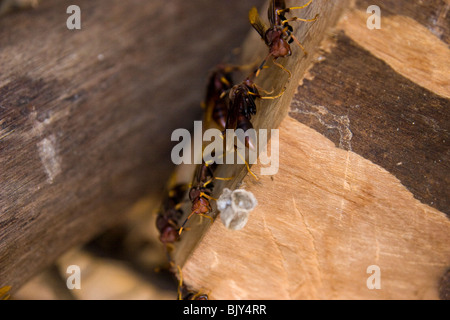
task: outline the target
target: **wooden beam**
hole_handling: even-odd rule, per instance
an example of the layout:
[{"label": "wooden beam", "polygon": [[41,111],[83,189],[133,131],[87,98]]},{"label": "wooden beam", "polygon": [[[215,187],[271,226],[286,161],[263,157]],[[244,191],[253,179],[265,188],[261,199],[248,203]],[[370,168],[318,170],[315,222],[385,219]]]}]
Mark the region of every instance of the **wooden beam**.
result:
[{"label": "wooden beam", "polygon": [[[353,152],[341,149],[321,134],[291,118],[287,118],[280,127],[280,170],[276,176],[263,176],[258,184],[248,177],[244,181],[244,188],[254,193],[260,205],[251,213],[247,226],[241,231],[227,230],[218,219],[206,234],[183,268],[185,282],[194,288],[210,294],[211,299],[437,299],[439,280],[450,264],[450,223],[445,214],[419,201],[388,171]],[[366,282],[373,272],[367,273],[370,266],[379,266],[381,289],[369,289]]]},{"label": "wooden beam", "polygon": [[81,9],[81,30],[68,30],[66,24],[68,3],[56,0],[42,1],[37,8],[3,15],[0,19],[0,234],[0,287],[12,285],[14,291],[69,248],[87,241],[119,220],[138,199],[149,194],[160,195],[172,168],[170,157],[170,135],[175,128],[190,127],[194,119],[201,116],[200,103],[207,71],[234,47],[240,44],[248,27],[245,19],[249,5],[262,3],[258,1],[180,1],[121,1],[117,0],[77,1]]},{"label": "wooden beam", "polygon": [[[318,12],[322,18],[310,23],[299,23],[295,25],[295,36],[302,41],[305,48],[309,54],[305,56],[302,50],[292,43],[292,55],[288,58],[279,58],[279,62],[292,73],[292,78],[289,82],[287,73],[269,62],[269,68],[262,71],[256,82],[260,86],[276,93],[285,88],[284,94],[278,99],[260,101],[256,115],[252,119],[252,123],[255,129],[266,129],[277,128],[289,110],[289,102],[292,98],[296,89],[296,85],[309,66],[319,43],[325,37],[326,33],[337,21],[348,2],[343,0],[333,2],[317,0],[312,2],[310,6],[300,12],[302,17],[313,18]],[[189,225],[191,231],[183,235],[182,240],[175,245],[175,250],[173,254],[175,263],[182,266],[199,243],[209,227],[208,223],[193,223]],[[258,33],[252,29],[245,40],[242,47],[242,65],[259,64],[268,55],[268,49]],[[216,177],[235,177],[230,181],[215,181],[213,197],[218,198],[224,188],[234,189],[238,187],[248,172],[245,165],[239,164],[226,164],[217,168]],[[260,15],[266,20],[268,3],[260,11]],[[187,217],[190,211],[190,204],[188,200],[183,209]],[[244,73],[236,83],[241,81],[248,75]],[[214,201],[212,203],[213,213],[217,212]],[[204,129],[208,128],[212,124],[208,123]]]},{"label": "wooden beam", "polygon": [[[368,30],[366,24],[368,3],[357,0],[355,6],[346,12],[333,33],[320,43],[306,73],[296,67],[299,62],[294,60],[288,68],[294,71],[293,86],[279,102],[289,115],[283,114],[280,127],[280,169],[275,176],[261,176],[258,182],[247,176],[240,187],[254,193],[259,204],[242,231],[227,230],[218,218],[183,264],[184,281],[194,289],[209,293],[212,299],[436,299],[448,292],[448,271],[450,264],[450,229],[448,196],[449,184],[448,124],[449,82],[446,60],[449,55],[446,24],[438,20],[442,34],[423,17],[422,8],[404,0],[407,11],[400,11],[401,5],[389,6],[395,1],[381,1],[382,30]],[[431,1],[425,5],[432,16],[440,17],[449,7],[441,1]],[[379,270],[381,289],[371,289],[373,270]],[[263,108],[264,120],[269,123],[275,117]],[[267,80],[267,88],[280,80],[273,76]],[[257,172],[262,167],[258,164],[251,169]]]}]

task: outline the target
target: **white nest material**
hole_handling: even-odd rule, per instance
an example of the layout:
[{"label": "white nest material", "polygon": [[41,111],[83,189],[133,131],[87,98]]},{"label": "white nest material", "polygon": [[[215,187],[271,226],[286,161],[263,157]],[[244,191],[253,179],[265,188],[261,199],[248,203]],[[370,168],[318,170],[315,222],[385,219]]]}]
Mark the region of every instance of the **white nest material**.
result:
[{"label": "white nest material", "polygon": [[250,192],[243,189],[239,189],[232,191],[229,189],[225,188],[217,201],[217,207],[220,212],[221,221],[228,229],[235,230],[239,230],[243,228],[246,224],[248,220],[249,214],[257,205],[257,201],[254,195]]}]

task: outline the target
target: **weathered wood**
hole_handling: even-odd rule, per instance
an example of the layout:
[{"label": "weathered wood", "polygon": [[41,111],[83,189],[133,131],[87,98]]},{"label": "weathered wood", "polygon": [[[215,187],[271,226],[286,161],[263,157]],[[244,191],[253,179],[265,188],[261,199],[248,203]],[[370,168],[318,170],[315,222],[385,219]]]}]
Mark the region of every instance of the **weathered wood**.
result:
[{"label": "weathered wood", "polygon": [[[292,103],[290,115],[301,122],[315,129],[344,149],[353,151],[381,166],[399,178],[419,200],[448,214],[450,209],[448,190],[450,184],[449,159],[450,138],[447,129],[450,122],[448,114],[449,100],[436,94],[403,77],[383,61],[375,57],[354,42],[343,33],[339,33],[336,38],[335,48],[329,53],[322,55],[323,60],[312,68],[309,73],[311,80],[305,80],[295,96]],[[396,57],[401,56],[402,51],[398,50]],[[441,81],[449,81],[441,77]]]},{"label": "weathered wood", "polygon": [[[450,27],[449,12],[450,6],[447,0],[414,1],[413,1],[380,0],[375,3],[380,7],[383,19],[385,17],[389,18],[399,16],[411,18],[410,22],[418,23],[423,26],[445,43],[449,44],[450,40]],[[356,0],[355,8],[362,12],[371,5],[376,4],[369,0]],[[404,24],[402,25],[406,28],[411,27]],[[421,49],[419,45],[418,49]],[[361,29],[360,31],[365,31]]]},{"label": "weathered wood", "polygon": [[[248,175],[241,186],[255,194],[259,201],[258,209],[251,213],[248,225],[241,231],[229,231],[217,220],[212,226],[205,219],[201,225],[195,218],[174,252],[175,260],[182,265],[185,281],[190,287],[208,293],[212,299],[425,299],[448,298],[450,254],[448,246],[450,230],[448,215],[448,113],[448,74],[444,63],[449,51],[444,43],[448,37],[445,17],[449,7],[441,1],[399,3],[392,1],[379,1],[382,12],[382,30],[368,30],[365,25],[367,1],[357,1],[354,9],[346,12],[335,33],[317,47],[329,25],[313,24],[322,31],[310,30],[304,42],[311,55],[306,59],[296,56],[279,60],[296,72],[281,101],[262,102],[255,118],[258,127],[271,127],[280,121],[280,172],[272,177],[261,176],[258,182]],[[128,247],[139,248],[143,239],[151,239],[150,227],[154,227],[147,217],[131,218],[138,227],[129,234],[135,238]],[[265,48],[253,30],[246,42],[244,52],[246,63],[264,56]],[[263,71],[259,80],[264,88],[278,90],[287,75],[272,67]],[[79,298],[92,298],[92,291],[102,292],[104,298],[112,297],[106,288],[109,284],[100,277],[90,277],[91,290],[86,290]],[[381,290],[371,290],[366,286],[369,275],[367,267],[377,265],[381,272]],[[142,252],[127,251],[121,257],[133,263],[144,257]],[[62,268],[76,259],[73,254],[60,261]],[[188,182],[192,173],[185,177],[178,173],[173,180]],[[321,18],[333,26],[333,19],[322,14]],[[126,288],[135,281],[133,275],[122,287]],[[224,184],[216,184],[216,196]],[[236,187],[239,177],[229,185]],[[258,174],[261,166],[251,168]],[[90,256],[87,261],[99,260]],[[125,249],[119,246],[119,255]],[[121,294],[113,297],[131,297]]]},{"label": "weathered wood", "polygon": [[[255,129],[266,129],[277,128],[289,110],[289,102],[292,98],[298,82],[311,63],[316,48],[324,37],[328,29],[335,24],[343,10],[347,5],[347,1],[343,0],[330,2],[317,0],[299,13],[302,17],[313,18],[319,11],[322,18],[312,23],[299,23],[295,25],[295,36],[302,41],[303,45],[309,54],[305,56],[302,50],[292,43],[292,57],[277,59],[281,64],[292,72],[292,79],[288,82],[287,73],[269,62],[269,68],[262,71],[256,82],[259,86],[275,93],[279,92],[285,87],[285,92],[279,99],[258,101],[257,113],[252,119],[252,123]],[[182,266],[196,247],[209,227],[208,223],[199,223],[195,221],[189,224],[191,231],[184,234],[181,241],[175,245],[174,258],[175,263]],[[223,164],[216,170],[215,175],[219,177],[235,177],[230,181],[214,181],[213,197],[218,198],[224,188],[235,189],[239,186],[248,172],[245,165],[239,164]],[[259,64],[268,55],[268,49],[258,33],[253,28],[244,42],[242,52],[242,64],[246,65],[254,63]],[[259,11],[263,19],[267,19],[267,5]],[[191,211],[189,201],[184,208],[186,215]],[[212,215],[217,214],[215,204],[212,200]],[[241,80],[236,80],[237,84],[248,75],[244,74]]]},{"label": "weathered wood", "polygon": [[[433,18],[424,15],[417,1],[404,1],[408,10],[401,12],[402,5],[388,6],[393,1],[382,1],[382,30],[370,30],[366,28],[367,2],[357,1],[355,7],[345,13],[333,35],[323,41],[314,59],[314,64],[305,74],[291,66],[297,78],[295,95],[280,102],[290,110],[280,125],[280,171],[272,177],[262,176],[258,183],[249,176],[244,179],[242,187],[254,193],[260,203],[242,231],[228,231],[217,219],[183,266],[185,281],[195,288],[209,293],[212,299],[436,299],[448,292],[448,282],[445,275],[450,265],[449,188],[449,96],[448,47],[444,42],[449,38],[445,20],[440,19],[432,26]],[[368,266],[379,266],[381,273],[381,290],[370,290],[367,285]],[[440,1],[432,1],[423,6],[440,17],[445,17],[449,5]],[[276,116],[265,114],[267,123]],[[252,168],[258,173],[260,164]],[[268,84],[278,81],[275,77]],[[384,17],[384,9],[390,13]],[[436,34],[438,26],[442,33]]]},{"label": "weathered wood", "polygon": [[0,16],[8,13],[15,10],[21,10],[38,7],[37,6],[40,0],[0,0]]},{"label": "weathered wood", "polygon": [[10,14],[0,17],[0,286],[11,285],[14,290],[72,246],[86,241],[118,220],[137,199],[149,193],[159,195],[172,167],[169,155],[171,133],[175,128],[191,126],[193,120],[201,114],[199,106],[208,70],[242,40],[248,27],[245,17],[249,6],[260,1],[170,1],[76,1],[82,12],[82,29],[71,31],[66,26],[68,2],[45,0],[35,9]]},{"label": "weathered wood", "polygon": [[[247,226],[241,231],[229,231],[218,220],[214,223],[184,266],[184,279],[194,288],[209,292],[212,299],[437,299],[439,281],[450,263],[450,222],[444,213],[418,201],[391,173],[353,152],[341,149],[321,134],[291,118],[287,118],[280,127],[280,170],[274,177],[263,176],[258,184],[249,177],[243,180],[245,189],[254,193],[260,204],[251,214]],[[379,266],[381,273],[381,290],[369,290],[366,283],[370,275],[367,270],[370,265]]]}]

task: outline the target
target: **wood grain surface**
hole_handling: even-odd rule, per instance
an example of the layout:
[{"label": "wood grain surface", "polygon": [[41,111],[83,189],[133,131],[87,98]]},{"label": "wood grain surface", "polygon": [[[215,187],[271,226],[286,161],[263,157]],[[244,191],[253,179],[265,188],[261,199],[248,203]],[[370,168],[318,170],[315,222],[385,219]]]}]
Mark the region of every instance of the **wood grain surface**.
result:
[{"label": "wood grain surface", "polygon": [[9,13],[0,19],[0,286],[12,286],[14,290],[72,246],[83,243],[113,224],[140,198],[149,194],[160,195],[173,166],[170,160],[170,134],[177,127],[191,128],[193,120],[201,116],[200,104],[208,70],[242,42],[248,28],[246,17],[248,8],[261,1],[141,1],[76,1],[81,8],[82,30],[68,30],[66,25],[68,1],[45,0],[35,9]]},{"label": "wood grain surface", "polygon": [[[448,68],[448,2],[442,1],[378,1],[381,8],[381,29],[369,30],[366,26],[368,1],[355,1],[350,9],[346,11],[332,33],[321,42],[307,71],[300,74],[292,100],[288,95],[289,116],[283,118],[280,127],[280,170],[272,177],[263,176],[258,182],[247,176],[241,187],[254,193],[260,203],[242,231],[228,231],[217,219],[183,267],[186,282],[218,299],[438,299],[446,296],[450,263],[449,238],[450,233],[449,208],[449,110],[450,82]],[[381,289],[369,289],[370,265],[380,269]],[[258,172],[261,165],[251,168]]]},{"label": "wood grain surface", "polygon": [[[450,221],[443,213],[419,201],[391,174],[381,167],[353,152],[339,148],[331,141],[313,129],[288,117],[280,127],[280,170],[275,176],[261,176],[259,183],[250,177],[245,177],[243,188],[254,193],[259,201],[258,206],[252,213],[246,227],[239,231],[228,230],[218,220],[211,227],[184,267],[185,282],[204,292],[209,292],[212,299],[437,299],[439,280],[450,264]],[[381,290],[367,288],[367,279],[372,275],[366,271],[372,265],[379,266],[381,273]],[[261,165],[252,167],[257,173]]]},{"label": "wood grain surface", "polygon": [[[365,0],[343,1],[314,0],[307,9],[294,13],[304,18],[320,14],[315,23],[294,22],[295,33],[309,53],[307,57],[293,44],[293,56],[277,60],[293,73],[289,83],[285,72],[269,63],[257,80],[259,86],[277,93],[285,85],[287,90],[280,99],[259,101],[257,115],[251,120],[256,128],[279,128],[279,172],[272,176],[261,175],[262,164],[252,166],[259,180],[248,175],[244,165],[223,165],[215,174],[222,177],[235,176],[232,181],[214,183],[214,197],[218,197],[224,187],[245,189],[255,195],[259,203],[244,229],[236,231],[225,229],[218,216],[213,224],[193,217],[173,252],[174,263],[182,267],[185,285],[219,299],[448,299],[450,290],[449,125],[450,90],[448,1]],[[49,269],[20,292],[19,298],[28,299],[39,286],[49,290],[48,297],[63,297],[61,283],[56,283],[68,264],[79,264],[88,275],[86,288],[74,297],[80,299],[173,299],[169,288],[161,286],[166,274],[157,275],[152,269],[166,260],[154,225],[155,214],[148,214],[157,204],[163,189],[178,182],[190,183],[194,166],[178,167],[167,184],[170,168],[170,133],[175,127],[190,127],[201,111],[198,105],[204,95],[207,69],[223,60],[230,48],[242,42],[241,61],[245,65],[263,60],[268,50],[256,32],[251,30],[246,17],[248,9],[259,1],[200,3],[172,3],[133,1],[108,5],[111,15],[106,15],[102,4],[83,2],[83,31],[69,34],[55,12],[64,12],[67,5],[48,0],[36,9],[0,17],[0,183],[0,287],[13,285],[13,290],[71,246],[85,241],[121,218],[123,223],[83,249],[69,252],[56,262],[59,270]],[[373,3],[381,7],[381,29],[369,30],[366,25],[367,7]],[[380,289],[369,289],[372,266],[379,270]],[[2,27],[21,22],[13,32]],[[259,12],[266,19],[267,3]],[[291,0],[287,5],[300,5],[299,1]],[[28,18],[42,19],[38,25]],[[183,207],[188,215],[190,202]]]},{"label": "wood grain surface", "polygon": [[398,73],[385,62],[377,58],[354,42],[343,31],[336,36],[335,48],[321,56],[322,61],[314,66],[309,72],[310,80],[305,79],[295,96],[291,106],[290,116],[315,129],[344,149],[353,151],[380,165],[400,179],[419,200],[450,215],[450,206],[448,194],[450,183],[449,159],[450,137],[448,132],[450,120],[448,111],[450,106],[448,99],[422,87]]},{"label": "wood grain surface", "polygon": [[[309,55],[305,56],[302,50],[293,42],[292,47],[292,56],[276,60],[292,72],[292,79],[289,80],[286,72],[275,66],[270,61],[268,64],[269,68],[263,70],[256,81],[257,85],[269,91],[278,93],[285,88],[284,94],[279,99],[258,101],[257,114],[251,118],[254,129],[269,129],[270,138],[270,129],[277,128],[288,114],[291,100],[297,88],[297,84],[312,62],[316,48],[325,37],[329,29],[335,24],[349,3],[345,0],[335,1],[324,1],[318,0],[313,2],[308,7],[298,13],[300,17],[311,18],[320,12],[320,18],[312,23],[303,22],[295,25],[295,35],[303,44]],[[174,260],[177,264],[182,266],[196,247],[209,227],[207,223],[196,223],[196,219],[189,226],[192,230],[184,234],[182,240],[177,244],[174,253]],[[216,181],[214,185],[213,197],[218,198],[224,188],[235,189],[240,185],[243,179],[248,173],[246,166],[242,164],[224,164],[217,169],[215,175],[219,177],[233,177],[232,181]],[[268,53],[268,49],[258,33],[252,29],[244,41],[242,48],[242,65],[254,64],[259,65]],[[262,20],[267,21],[267,4],[259,10]],[[186,217],[190,211],[189,201],[184,208]],[[212,205],[212,215],[216,215],[217,211],[213,200]],[[247,75],[243,75],[241,80],[235,81],[239,84]]]}]

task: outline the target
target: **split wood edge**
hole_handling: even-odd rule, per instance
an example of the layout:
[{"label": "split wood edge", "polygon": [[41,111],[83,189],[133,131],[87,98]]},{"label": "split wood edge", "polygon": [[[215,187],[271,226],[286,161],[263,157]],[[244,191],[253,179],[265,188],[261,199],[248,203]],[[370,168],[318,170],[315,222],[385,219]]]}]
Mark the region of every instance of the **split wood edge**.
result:
[{"label": "split wood edge", "polygon": [[[346,0],[342,0],[330,2],[325,0],[315,0],[307,9],[298,14],[304,17],[314,17],[316,13],[320,13],[318,21],[297,23],[294,27],[294,35],[300,40],[308,53],[306,57],[300,48],[293,43],[292,56],[276,60],[292,73],[292,79],[286,83],[287,77],[286,72],[270,63],[268,68],[262,71],[256,82],[260,86],[269,91],[279,92],[282,88],[287,87],[284,93],[279,99],[259,101],[257,113],[252,119],[252,123],[255,129],[276,129],[288,114],[291,101],[301,79],[312,63],[320,42],[325,38],[329,31],[337,22],[341,14],[350,3]],[[175,265],[183,266],[212,225],[207,220],[200,223],[191,221],[189,232],[182,235],[182,239],[175,245],[172,254]],[[216,175],[222,177],[236,177],[230,181],[216,181],[212,197],[218,198],[224,188],[234,190],[239,187],[248,172],[245,165],[234,164],[236,165],[223,165],[216,170]],[[243,44],[242,55],[242,65],[252,64],[256,61],[262,61],[267,54],[267,48],[257,32],[252,29]],[[260,10],[261,16],[266,19],[267,6]],[[190,203],[183,207],[183,212],[190,212]],[[212,200],[213,213],[217,213],[216,204]],[[217,218],[217,214],[215,223],[222,223]]]}]

